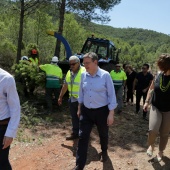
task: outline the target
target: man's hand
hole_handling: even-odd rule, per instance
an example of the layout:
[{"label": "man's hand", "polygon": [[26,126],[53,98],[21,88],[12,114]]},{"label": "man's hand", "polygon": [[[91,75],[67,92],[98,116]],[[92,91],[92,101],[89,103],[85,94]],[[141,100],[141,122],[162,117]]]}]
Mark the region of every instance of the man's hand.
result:
[{"label": "man's hand", "polygon": [[113,124],[114,120],[114,110],[110,110],[109,113],[107,120],[107,125],[110,126]]},{"label": "man's hand", "polygon": [[80,118],[81,113],[80,109],[78,109],[77,114],[78,118]]},{"label": "man's hand", "polygon": [[59,106],[62,105],[62,98],[60,96],[58,99],[58,104]]},{"label": "man's hand", "polygon": [[11,145],[11,144],[13,140],[13,138],[11,137],[4,136],[3,143],[3,148],[1,149],[4,149]]},{"label": "man's hand", "polygon": [[78,109],[77,114],[78,118],[80,118],[81,112],[81,105],[83,104],[79,103],[78,105]]},{"label": "man's hand", "polygon": [[146,88],[141,91],[144,93],[146,93],[148,89]]}]

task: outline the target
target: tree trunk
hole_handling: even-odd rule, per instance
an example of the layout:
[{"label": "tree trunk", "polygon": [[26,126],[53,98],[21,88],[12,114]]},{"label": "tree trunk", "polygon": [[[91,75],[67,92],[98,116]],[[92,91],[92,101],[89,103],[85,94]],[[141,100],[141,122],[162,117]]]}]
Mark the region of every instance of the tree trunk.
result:
[{"label": "tree trunk", "polygon": [[[62,35],[63,31],[64,19],[65,10],[66,0],[61,0],[60,8],[59,21],[59,26],[58,33]],[[60,59],[60,52],[61,44],[61,40],[60,42],[57,38],[55,53],[55,56],[58,56]]]},{"label": "tree trunk", "polygon": [[20,26],[19,30],[18,43],[17,54],[16,63],[19,63],[19,61],[21,57],[21,53],[22,43],[23,33],[23,29],[24,15],[24,0],[21,0],[21,4],[20,15]]}]

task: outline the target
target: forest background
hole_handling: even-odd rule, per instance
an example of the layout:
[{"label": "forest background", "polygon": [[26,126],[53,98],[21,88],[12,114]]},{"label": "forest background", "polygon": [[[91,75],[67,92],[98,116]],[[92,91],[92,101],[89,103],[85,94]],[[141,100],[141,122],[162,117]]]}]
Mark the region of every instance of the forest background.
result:
[{"label": "forest background", "polygon": [[[108,39],[114,42],[116,47],[121,49],[120,58],[120,64],[129,63],[139,71],[143,63],[149,63],[152,70],[157,70],[155,62],[161,53],[170,53],[170,36],[168,35],[149,30],[132,28],[117,28],[93,23],[90,21],[101,21],[104,23],[110,19],[107,15],[107,11],[120,3],[121,0],[65,0],[0,0],[0,67],[11,72],[11,67],[19,60],[21,56],[28,55],[30,46],[36,46],[39,53],[40,64],[50,63],[51,59],[54,55],[58,43],[54,37],[47,34],[47,30],[59,32],[66,38],[70,45],[72,50],[72,54],[80,52],[83,45],[87,37],[91,37],[92,33],[96,37]],[[18,132],[16,143],[12,147],[12,163],[16,170],[26,169],[33,165],[35,169],[56,169],[57,164],[60,170],[62,165],[69,168],[74,165],[72,156],[69,155],[76,151],[71,142],[65,144],[65,136],[71,129],[71,123],[67,100],[67,95],[63,102],[63,106],[60,108],[56,107],[52,115],[45,114],[45,100],[44,89],[39,89],[38,94],[26,99],[22,98],[21,93],[19,93],[21,102],[21,123]],[[131,105],[124,108],[125,115],[115,115],[115,125],[110,131],[111,140],[109,153],[112,160],[109,165],[112,166],[113,161],[115,169],[128,169],[127,166],[133,169],[152,169],[157,169],[155,167],[160,165],[153,165],[149,164],[143,153],[146,149],[146,131],[149,125],[141,119],[140,115],[134,115],[134,109]],[[61,49],[57,50],[60,60],[65,60],[65,48],[61,44]],[[89,165],[92,169],[101,166],[99,169],[114,169],[109,166],[104,168],[102,164],[97,164],[95,161]],[[92,143],[99,151],[99,142],[96,142],[96,130],[94,132]],[[89,160],[95,160],[96,152],[91,146],[90,150],[95,151],[90,153]],[[166,164],[161,166],[169,169],[170,163]],[[94,12],[96,8],[102,11],[100,14]],[[67,148],[71,148],[69,154]],[[44,138],[47,144],[45,147]],[[166,154],[169,155],[169,149]],[[32,77],[36,77],[33,73]],[[169,158],[165,158],[170,162]],[[63,150],[64,145],[66,149]]]},{"label": "forest background", "polygon": [[[14,0],[1,0],[0,5],[0,63],[3,68],[9,68],[23,55],[28,55],[28,48],[31,44],[37,46],[39,52],[40,64],[49,63],[54,54],[56,47],[56,40],[54,37],[47,34],[47,30],[50,30],[58,32],[62,32],[63,35],[70,44],[73,54],[80,52],[83,45],[87,37],[89,37],[93,34],[99,38],[104,38],[113,41],[116,47],[121,49],[120,58],[121,64],[128,63],[132,64],[135,69],[140,69],[143,63],[149,63],[152,68],[157,69],[155,65],[156,58],[162,53],[170,53],[170,36],[165,34],[159,33],[155,31],[142,29],[130,28],[114,28],[114,27],[97,24],[89,21],[96,20],[105,22],[109,20],[109,17],[104,15],[108,10],[121,2],[122,1],[113,1],[110,7],[108,3],[104,6],[99,6],[103,13],[100,16],[94,12],[95,10],[94,4],[90,4],[90,10],[88,3],[88,7],[83,6],[83,10],[79,11],[78,10],[82,4],[76,2],[80,1],[52,0],[33,1],[21,0],[20,1]],[[65,60],[65,50],[62,44],[58,54],[61,60]],[[21,28],[21,23],[22,25],[23,29],[21,42],[19,44],[19,39]],[[63,26],[61,26],[61,13],[63,13],[62,17],[63,21]],[[23,24],[21,21],[21,15],[23,15]],[[62,5],[65,5],[63,11]],[[19,48],[21,52],[18,52]],[[92,10],[91,13],[88,11]]]}]

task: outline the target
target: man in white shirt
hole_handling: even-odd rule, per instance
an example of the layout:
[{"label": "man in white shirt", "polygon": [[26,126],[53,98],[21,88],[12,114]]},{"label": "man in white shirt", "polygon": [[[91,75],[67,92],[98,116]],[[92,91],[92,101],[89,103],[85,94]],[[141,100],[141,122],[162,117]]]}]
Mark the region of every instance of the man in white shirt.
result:
[{"label": "man in white shirt", "polygon": [[16,135],[19,124],[20,118],[20,103],[18,95],[16,88],[15,80],[14,80],[13,76],[4,70],[0,68],[0,169],[5,170],[12,170],[12,168],[9,161],[9,152],[10,146],[13,140],[13,139]]}]

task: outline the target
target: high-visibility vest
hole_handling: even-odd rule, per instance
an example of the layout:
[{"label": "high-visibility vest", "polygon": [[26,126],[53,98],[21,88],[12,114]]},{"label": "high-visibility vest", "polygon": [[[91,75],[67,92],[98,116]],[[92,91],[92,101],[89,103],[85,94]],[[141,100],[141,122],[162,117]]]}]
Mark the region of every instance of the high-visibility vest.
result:
[{"label": "high-visibility vest", "polygon": [[71,74],[70,70],[67,72],[66,77],[66,81],[68,85],[69,97],[72,97],[70,96],[77,98],[78,98],[78,96],[80,85],[81,79],[81,75],[85,70],[85,68],[84,67],[80,67],[80,68],[76,76],[77,77],[75,77],[73,82],[71,82]]},{"label": "high-visibility vest", "polygon": [[46,75],[46,88],[60,88],[61,86],[61,81],[63,74],[62,76],[62,71],[60,67],[58,65],[50,64],[43,64],[45,65],[41,65],[39,66],[41,70],[45,71]]},{"label": "high-visibility vest", "polygon": [[35,59],[31,57],[30,59],[29,57],[29,62],[30,60],[32,64],[34,64],[38,65],[39,61],[38,62],[38,58],[35,58]]},{"label": "high-visibility vest", "polygon": [[115,72],[113,69],[110,73],[110,75],[113,81],[115,87],[116,86],[122,86],[123,84],[123,80],[124,82],[127,78],[127,77],[125,72],[121,70],[120,72]]}]

